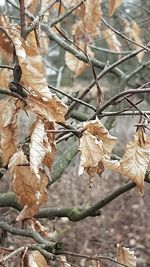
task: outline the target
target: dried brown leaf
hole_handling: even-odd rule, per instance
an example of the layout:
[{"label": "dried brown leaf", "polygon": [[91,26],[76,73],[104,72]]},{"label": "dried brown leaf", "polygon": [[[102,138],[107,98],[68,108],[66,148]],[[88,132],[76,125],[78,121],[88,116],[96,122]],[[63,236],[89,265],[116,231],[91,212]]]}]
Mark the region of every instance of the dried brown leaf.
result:
[{"label": "dried brown leaf", "polygon": [[113,31],[112,33],[111,29],[107,29],[102,32],[102,33],[105,40],[109,47],[112,51],[121,52],[121,44],[117,37],[117,36]]},{"label": "dried brown leaf", "polygon": [[70,263],[68,263],[66,256],[62,255],[59,255],[57,258],[58,262],[60,262],[60,265],[58,266],[63,267],[71,267]]},{"label": "dried brown leaf", "polygon": [[[135,182],[141,193],[142,195],[144,192],[144,181],[145,175],[148,165],[150,158],[150,137],[146,135],[140,128],[134,136],[134,141],[130,142],[126,145],[126,149],[124,154],[120,162],[121,168],[121,173],[122,175],[126,175],[129,179]],[[143,142],[143,138],[144,136],[144,140]]]},{"label": "dried brown leaf", "polygon": [[[90,65],[82,61],[77,58],[72,54],[68,52],[66,52],[65,55],[65,61],[68,68],[76,74],[74,76],[76,77],[82,74],[86,69],[86,68]],[[94,54],[89,47],[87,47],[87,51],[86,51],[89,56],[92,57],[94,56]],[[82,42],[81,42],[77,44],[79,48],[81,48],[84,52],[85,48],[85,44]]]},{"label": "dried brown leaf", "polygon": [[6,166],[8,164],[9,160],[14,153],[16,152],[19,141],[18,134],[17,120],[18,112],[19,109],[16,106],[16,101],[13,99],[6,99],[0,101],[0,147],[1,161],[2,159],[2,166]]},{"label": "dried brown leaf", "polygon": [[42,61],[42,58],[38,50],[37,45],[36,39],[34,34],[33,30],[28,36],[27,40],[25,41],[15,32],[14,31],[11,37],[13,41],[16,50],[16,54],[18,58],[19,64],[21,68],[22,72],[21,82],[30,93],[34,95],[48,99],[52,99],[52,96],[47,84],[47,81],[45,75],[45,70],[44,65]]},{"label": "dried brown leaf", "polygon": [[24,262],[24,267],[49,267],[51,266],[47,264],[46,260],[42,254],[38,251],[37,250],[33,250],[33,251],[28,252],[25,257]]},{"label": "dried brown leaf", "polygon": [[29,12],[34,15],[37,15],[37,12],[39,8],[40,2],[40,0],[26,0],[26,6]]},{"label": "dried brown leaf", "polygon": [[115,160],[109,159],[104,158],[103,161],[104,166],[111,170],[115,172],[120,173],[121,171],[120,161],[119,160]]},{"label": "dried brown leaf", "polygon": [[[1,56],[4,57],[5,61],[9,63],[12,62],[13,56],[12,58],[13,46],[10,40],[5,32],[1,31],[0,32],[0,48]],[[5,28],[9,27],[9,18],[5,16],[0,15],[0,25],[3,29],[7,29]]]},{"label": "dried brown leaf", "polygon": [[93,182],[93,178],[97,172],[97,174],[101,175],[104,170],[104,166],[103,162],[105,162],[105,160],[110,160],[110,156],[113,148],[117,141],[116,137],[110,135],[108,131],[104,126],[99,120],[97,117],[95,120],[87,122],[83,124],[83,128],[84,130],[83,135],[80,140],[80,145],[79,149],[81,152],[81,157],[79,169],[79,174],[80,176],[83,172],[85,170],[89,176],[90,186]]},{"label": "dried brown leaf", "polygon": [[7,89],[8,89],[8,85],[10,81],[11,79],[12,81],[12,70],[8,69],[1,69],[0,72],[0,88]]},{"label": "dried brown leaf", "polygon": [[109,16],[112,16],[113,14],[120,5],[122,4],[123,0],[109,0]]},{"label": "dried brown leaf", "polygon": [[[121,263],[127,265],[129,267],[136,267],[136,258],[133,251],[132,251],[128,248],[123,247],[119,244],[117,244],[117,255],[116,260]],[[120,264],[116,264],[116,267],[120,267]]]},{"label": "dried brown leaf", "polygon": [[103,152],[102,141],[97,139],[96,137],[89,133],[90,132],[85,131],[80,139],[80,145],[79,150],[81,151],[81,155],[80,162],[79,170],[78,174],[80,175],[83,173],[84,169],[89,172],[88,173],[91,177],[91,172],[93,177],[96,173],[97,168],[98,164],[103,158]]},{"label": "dried brown leaf", "polygon": [[101,5],[101,0],[96,0],[94,1],[88,0],[76,10],[76,14],[78,15],[79,19],[73,24],[72,29],[72,34],[79,40],[84,37],[86,42],[87,42],[92,39],[99,34],[99,26],[102,14],[101,8],[100,3]]},{"label": "dried brown leaf", "polygon": [[31,110],[32,111],[36,114],[41,116],[49,121],[54,122],[65,122],[65,116],[67,112],[67,106],[61,102],[57,96],[52,96],[52,98],[47,101],[44,100],[40,97],[36,97],[29,95],[27,101],[27,103]]},{"label": "dried brown leaf", "polygon": [[111,135],[110,134],[108,131],[98,118],[94,119],[96,120],[90,121],[88,122],[83,124],[84,128],[87,129],[88,132],[95,136],[100,140],[102,140],[103,153],[104,153],[106,158],[110,158],[109,157],[111,153],[113,148],[117,141],[117,138]]},{"label": "dried brown leaf", "polygon": [[37,179],[36,175],[34,173],[28,165],[27,157],[24,155],[22,151],[18,151],[18,152],[14,154],[10,161],[10,165],[13,179],[12,186],[18,200],[20,204],[24,207],[23,209],[17,218],[17,220],[22,220],[26,218],[31,218],[38,212],[39,208],[47,199],[46,187],[47,183],[47,178],[45,174],[41,171],[39,171],[40,177],[40,179]]},{"label": "dried brown leaf", "polygon": [[[124,29],[125,33],[129,36],[129,38],[134,40],[137,44],[142,45],[143,45],[142,39],[141,36],[141,31],[140,27],[134,20],[130,21],[126,20],[128,19],[123,19],[124,25]],[[139,53],[138,52],[137,57],[139,62],[141,62],[143,58],[144,54],[144,51],[143,51]],[[137,51],[139,48],[139,46],[133,44],[133,46]]]},{"label": "dried brown leaf", "polygon": [[48,131],[56,129],[55,128],[54,125],[54,123],[46,121],[48,122],[43,122],[42,120],[38,119],[32,126],[31,140],[30,155],[30,165],[34,172],[38,179],[39,178],[40,180],[39,170],[44,168],[42,166],[44,162],[50,170],[54,157],[56,149],[55,142],[55,134],[53,134]]},{"label": "dried brown leaf", "polygon": [[42,225],[39,221],[34,218],[32,218],[31,221],[31,226],[33,230],[39,233],[42,237],[46,237],[48,233],[48,228]]}]

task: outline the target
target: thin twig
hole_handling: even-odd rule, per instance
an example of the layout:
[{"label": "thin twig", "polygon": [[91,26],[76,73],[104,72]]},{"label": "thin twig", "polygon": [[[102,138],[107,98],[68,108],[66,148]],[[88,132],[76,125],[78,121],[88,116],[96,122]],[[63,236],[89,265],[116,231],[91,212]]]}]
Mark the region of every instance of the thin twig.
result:
[{"label": "thin twig", "polygon": [[25,99],[20,96],[20,95],[15,93],[11,91],[5,90],[7,89],[1,89],[0,87],[0,94],[2,94],[14,97],[19,99],[25,102],[26,103]]},{"label": "thin twig", "polygon": [[66,10],[68,11],[64,13],[57,18],[53,19],[50,23],[51,28],[52,27],[57,24],[59,23],[66,18],[72,13],[79,7],[81,6],[82,3],[83,5],[83,0],[80,1],[80,2],[75,5],[75,6],[68,10]]},{"label": "thin twig", "polygon": [[126,96],[124,95],[129,96],[135,94],[145,93],[150,92],[150,88],[145,88],[143,89],[130,89],[122,92],[114,96],[107,101],[103,106],[98,109],[97,110],[89,119],[91,120],[95,118],[95,117],[109,106],[114,104],[115,101],[123,96]]},{"label": "thin twig", "polygon": [[96,111],[96,108],[89,104],[81,100],[70,95],[66,93],[51,85],[48,85],[48,87],[55,91],[60,93],[61,94],[65,96],[71,100],[76,102],[82,105],[86,106],[91,109],[95,111]]},{"label": "thin twig", "polygon": [[25,39],[26,35],[26,31],[25,16],[25,1],[23,0],[19,0],[20,6],[20,20],[21,24],[20,22],[21,26],[21,37]]},{"label": "thin twig", "polygon": [[87,53],[88,52],[86,52],[82,49],[74,42],[71,41],[60,29],[55,26],[55,27],[60,34],[69,42],[77,48],[77,50],[81,51],[87,59],[87,61],[91,67],[93,76],[95,81],[96,87],[97,85],[97,90],[100,102],[99,105],[102,101],[102,92],[100,87],[99,82],[97,78],[97,75],[95,70],[94,65],[91,60]]},{"label": "thin twig", "polygon": [[142,46],[144,45],[135,42],[131,39],[121,33],[115,29],[110,25],[106,22],[106,20],[102,17],[101,19],[104,24],[114,32],[121,37],[126,40],[139,47],[143,48],[143,50],[145,50],[149,52],[150,52],[150,49],[146,46]]},{"label": "thin twig", "polygon": [[15,250],[8,255],[4,257],[0,260],[0,263],[6,262],[8,260],[17,255],[17,257],[19,253],[25,250],[26,247],[24,246],[22,247],[21,247]]},{"label": "thin twig", "polygon": [[118,52],[110,50],[105,48],[99,47],[93,45],[89,45],[89,47],[98,51],[100,51],[113,54],[118,55],[130,54],[132,52],[134,51],[122,51]]},{"label": "thin twig", "polygon": [[90,260],[103,260],[101,259],[106,260],[108,260],[116,263],[120,265],[120,266],[129,267],[128,265],[121,263],[118,261],[110,257],[99,255],[96,256],[83,254],[77,253],[67,251],[63,251],[61,252],[63,256],[64,255],[73,256],[83,258]]},{"label": "thin twig", "polygon": [[51,2],[46,5],[47,6],[43,8],[34,19],[31,24],[30,24],[26,30],[26,34],[28,35],[39,23],[43,17],[46,12],[56,3],[60,0],[51,0]]},{"label": "thin twig", "polygon": [[54,243],[50,242],[44,238],[42,238],[40,234],[37,234],[39,233],[31,230],[27,230],[16,228],[12,226],[5,222],[0,221],[0,228],[14,235],[18,235],[28,237],[33,238],[37,243],[44,244],[50,247],[54,247]]},{"label": "thin twig", "polygon": [[14,68],[8,65],[0,65],[0,68],[5,68],[13,70]]},{"label": "thin twig", "polygon": [[[136,51],[133,51],[133,52],[126,56],[125,56],[117,61],[116,61],[112,64],[109,66],[105,68],[97,75],[97,79],[99,80],[105,75],[117,66],[126,61],[132,58],[133,57],[134,57],[143,50],[143,48]],[[78,99],[82,99],[85,95],[89,93],[92,88],[95,84],[95,80],[91,80],[93,81],[88,85],[88,87],[84,89],[84,90],[78,97]],[[69,108],[68,113],[72,111],[76,106],[76,103],[72,103]],[[122,79],[125,79],[125,75],[123,72],[120,78]]]},{"label": "thin twig", "polygon": [[[65,40],[57,35],[57,34],[47,27],[48,26],[42,23],[41,26],[42,30],[46,33],[47,33],[48,37],[54,41],[61,47],[65,50],[69,52],[74,55],[74,56],[80,60],[84,61],[84,62],[88,63],[88,61],[85,55],[82,54],[84,53],[81,53],[76,49],[68,44]],[[98,68],[103,69],[105,67],[105,63],[93,58],[90,58],[91,61],[94,66]],[[120,70],[116,68],[112,68],[111,71],[112,73],[118,77],[122,76],[123,72]]]}]

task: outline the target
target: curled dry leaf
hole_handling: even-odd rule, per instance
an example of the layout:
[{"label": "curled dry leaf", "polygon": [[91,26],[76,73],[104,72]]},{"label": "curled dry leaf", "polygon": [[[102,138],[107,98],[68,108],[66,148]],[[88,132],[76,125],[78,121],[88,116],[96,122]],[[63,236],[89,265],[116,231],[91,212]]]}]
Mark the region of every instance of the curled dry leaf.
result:
[{"label": "curled dry leaf", "polygon": [[[117,244],[117,255],[116,260],[121,263],[127,265],[129,267],[136,267],[136,258],[133,251],[132,251],[128,248],[123,247],[119,244]],[[116,264],[116,267],[120,267],[121,266],[120,264]]]},{"label": "curled dry leaf", "polygon": [[[77,58],[72,54],[68,52],[66,52],[65,55],[65,61],[68,68],[75,73],[75,77],[76,77],[82,74],[86,69],[86,68],[90,65],[82,61]],[[86,50],[86,54],[87,53],[89,57],[93,57],[94,55],[94,54],[88,46]],[[82,49],[83,52],[85,49],[85,44],[83,42],[79,42],[77,45],[78,47]]]},{"label": "curled dry leaf", "polygon": [[104,170],[103,161],[104,159],[108,159],[109,161],[111,153],[114,146],[117,141],[117,138],[110,135],[108,131],[104,126],[99,120],[97,117],[96,120],[90,121],[88,122],[83,124],[83,129],[86,129],[83,133],[83,135],[80,140],[80,145],[79,149],[81,152],[81,157],[79,169],[79,175],[81,175],[85,169],[90,178],[90,182],[93,177],[94,177],[96,173],[100,175],[103,171]]},{"label": "curled dry leaf", "polygon": [[30,157],[30,165],[38,179],[40,179],[39,169],[43,169],[43,163],[45,163],[46,164],[48,168],[50,168],[53,162],[54,157],[56,149],[55,142],[55,134],[50,133],[50,130],[54,130],[55,128],[54,123],[46,121],[45,124],[42,120],[38,119],[32,126],[31,131],[31,138]]},{"label": "curled dry leaf", "polygon": [[[141,30],[138,24],[134,21],[132,21],[130,32],[131,39],[132,38],[133,38],[137,44],[143,45],[141,35]],[[141,62],[144,56],[144,51],[143,51],[141,52],[137,55],[137,58],[140,63]],[[140,49],[138,48],[140,47],[135,45],[135,49]]]},{"label": "curled dry leaf", "polygon": [[39,233],[42,237],[46,237],[48,233],[48,228],[42,225],[39,221],[34,218],[32,218],[31,221],[31,226],[33,230]]},{"label": "curled dry leaf", "polygon": [[130,142],[127,144],[125,152],[120,162],[121,168],[121,173],[122,175],[126,175],[129,179],[135,182],[141,193],[142,195],[144,192],[144,181],[146,172],[150,158],[150,137],[145,134],[142,129],[139,129],[135,135],[134,136],[134,141]]},{"label": "curled dry leaf", "polygon": [[41,171],[39,173],[41,178],[39,181],[33,171],[31,169],[28,162],[27,157],[23,154],[22,149],[14,154],[10,161],[10,163],[9,167],[11,168],[12,178],[13,178],[12,185],[13,189],[20,204],[24,207],[23,209],[17,218],[17,220],[22,220],[26,218],[31,218],[38,212],[39,208],[47,199],[46,187],[47,183],[47,178],[45,174]]},{"label": "curled dry leaf", "polygon": [[32,111],[36,114],[41,116],[49,121],[56,122],[65,122],[65,116],[67,112],[68,109],[66,105],[61,102],[57,96],[52,96],[52,98],[47,101],[42,99],[41,97],[35,97],[31,95],[29,95],[27,100],[26,101],[31,110]]},{"label": "curled dry leaf", "polygon": [[97,117],[95,120],[91,121],[88,122],[83,124],[85,130],[86,128],[88,132],[97,137],[97,139],[102,140],[103,150],[104,153],[106,158],[110,158],[109,157],[111,153],[113,148],[117,141],[117,138],[109,134],[108,130],[105,127]]},{"label": "curled dry leaf", "polygon": [[104,166],[111,170],[115,172],[120,173],[121,171],[120,161],[119,160],[115,160],[109,159],[104,158],[103,161]]},{"label": "curled dry leaf", "polygon": [[83,4],[76,10],[76,14],[78,15],[79,19],[73,24],[72,29],[72,34],[77,38],[75,39],[80,40],[84,37],[86,42],[94,40],[92,39],[99,34],[99,26],[101,18],[102,13],[100,3],[101,5],[101,0],[96,0],[94,1],[88,0]]},{"label": "curled dry leaf", "polygon": [[[12,62],[13,58],[12,56],[13,46],[10,40],[5,32],[1,31],[0,32],[0,52],[2,53],[0,53],[3,58],[4,56],[4,58],[8,63]],[[5,16],[0,15],[0,26],[4,29],[6,29],[8,27],[9,23],[9,18]]]},{"label": "curled dry leaf", "polygon": [[24,261],[24,265],[22,266],[27,267],[49,267],[51,266],[47,264],[46,260],[42,254],[38,251],[36,250],[35,250],[28,252],[25,256]]},{"label": "curled dry leaf", "polygon": [[80,140],[80,144],[79,149],[81,151],[80,164],[79,168],[78,175],[81,175],[85,169],[88,174],[90,178],[90,185],[91,183],[93,178],[97,172],[98,165],[100,161],[101,161],[103,157],[103,153],[102,142],[101,140],[98,141],[96,137],[86,131],[85,131],[83,135]]},{"label": "curled dry leaf", "polygon": [[43,64],[41,56],[38,50],[36,41],[35,36],[33,31],[29,34],[27,40],[25,41],[18,35],[16,31],[15,30],[11,36],[16,50],[16,54],[18,58],[19,64],[21,68],[22,72],[21,82],[28,91],[33,95],[41,97],[45,99],[46,98],[47,100],[52,98],[52,96],[47,84],[47,81],[45,77],[45,71],[44,64]]},{"label": "curled dry leaf", "polygon": [[29,12],[34,15],[37,15],[37,12],[40,4],[40,0],[26,0],[26,6]]},{"label": "curled dry leaf", "polygon": [[110,49],[117,52],[121,52],[121,44],[117,37],[117,36],[114,32],[109,29],[107,29],[102,32],[104,38]]},{"label": "curled dry leaf", "polygon": [[[123,19],[124,25],[124,30],[126,34],[138,44],[143,45],[141,35],[141,31],[140,27],[134,20],[130,21],[126,19]],[[141,52],[137,54],[138,61],[141,62],[143,58],[144,54],[144,51],[141,51]],[[139,48],[139,46],[133,44],[134,47],[137,51]]]},{"label": "curled dry leaf", "polygon": [[16,100],[6,98],[8,99],[2,100],[0,102],[0,152],[1,156],[2,166],[6,166],[8,164],[9,160],[14,153],[16,152],[19,141],[18,135],[17,120],[18,113],[19,109],[16,106]]},{"label": "curled dry leaf", "polygon": [[12,78],[12,70],[8,69],[1,69],[0,72],[0,88],[7,89],[8,89],[8,86],[9,82]]},{"label": "curled dry leaf", "polygon": [[103,159],[103,164],[110,169],[115,172],[117,172],[128,177],[128,178],[136,184],[142,195],[144,192],[144,181],[146,172],[150,158],[150,137],[145,134],[143,130],[144,129],[139,129],[135,135],[134,136],[134,140],[130,142],[126,145],[126,148],[123,156],[121,160],[120,161],[116,160],[107,159]]},{"label": "curled dry leaf", "polygon": [[62,255],[58,255],[60,256],[57,256],[57,261],[60,262],[60,265],[58,266],[63,267],[71,267],[70,263],[67,262],[67,260],[66,256]]},{"label": "curled dry leaf", "polygon": [[123,0],[109,0],[109,16],[112,16],[113,14],[120,5],[122,4]]}]

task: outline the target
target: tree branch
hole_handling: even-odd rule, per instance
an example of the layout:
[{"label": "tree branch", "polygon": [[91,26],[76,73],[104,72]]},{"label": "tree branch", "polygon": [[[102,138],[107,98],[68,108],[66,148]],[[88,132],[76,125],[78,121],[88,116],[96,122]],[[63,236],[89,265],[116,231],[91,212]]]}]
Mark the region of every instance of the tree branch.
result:
[{"label": "tree branch", "polygon": [[39,233],[38,235],[38,232],[16,228],[12,226],[5,222],[1,221],[0,222],[0,228],[14,235],[16,235],[28,237],[33,238],[37,243],[47,245],[45,246],[49,246],[49,248],[53,249],[56,244],[57,243],[50,242],[44,238],[43,239]]},{"label": "tree branch", "polygon": [[81,6],[82,3],[83,5],[83,0],[80,1],[80,2],[76,4],[76,5],[68,10],[58,17],[53,19],[50,23],[51,28],[52,27],[58,23],[59,23],[66,18],[72,13],[79,7]]},{"label": "tree branch", "polygon": [[48,10],[49,9],[56,3],[60,0],[50,0],[52,1],[48,4],[42,9],[40,11],[37,16],[36,16],[32,22],[26,29],[26,35],[27,35],[38,25],[40,21],[43,17],[44,15]]},{"label": "tree branch", "polygon": [[146,46],[142,46],[144,45],[134,42],[133,40],[122,34],[107,23],[105,19],[102,17],[101,19],[104,24],[114,32],[122,38],[139,47],[144,48],[140,51],[142,52],[144,50],[148,51],[149,53],[150,51],[150,49]]},{"label": "tree branch", "polygon": [[[60,37],[50,29],[45,24],[41,24],[41,27],[44,32],[47,33],[48,37],[52,40],[54,41],[61,47],[65,50],[69,52],[74,55],[74,56],[80,60],[84,61],[84,62],[88,63],[88,61],[87,57],[76,49],[74,48],[66,42],[66,40]],[[105,68],[106,64],[105,63],[95,59],[91,58],[90,59],[90,60],[94,66],[101,69]],[[120,77],[123,73],[122,71],[116,68],[114,70],[112,67],[111,72],[118,77]]]},{"label": "tree branch", "polygon": [[[83,219],[87,217],[92,213],[95,211],[96,213],[96,211],[101,209],[108,204],[113,200],[122,194],[123,194],[128,191],[137,186],[136,185],[136,184],[132,182],[128,182],[127,184],[121,186],[113,192],[111,193],[103,199],[98,202],[86,210],[78,214],[74,214],[76,215],[73,217],[72,216],[73,221],[78,221]],[[150,183],[150,171],[147,171],[145,176],[145,180],[146,182]]]},{"label": "tree branch", "polygon": [[20,20],[21,24],[20,22],[21,26],[20,24],[21,28],[21,37],[25,39],[26,35],[26,31],[25,16],[25,1],[23,0],[19,0],[20,6]]},{"label": "tree branch", "polygon": [[[40,211],[35,217],[39,218],[62,217],[68,217],[68,219],[75,222],[75,221],[79,221],[86,218],[86,217],[93,216],[99,216],[100,214],[100,209],[101,209],[108,204],[114,200],[114,199],[135,187],[136,187],[136,184],[132,182],[128,182],[128,183],[121,186],[113,192],[109,194],[103,199],[98,202],[92,206],[86,209],[83,207],[60,208],[49,208],[41,209]],[[13,207],[20,210],[20,206],[17,202],[14,193],[10,192],[11,193],[7,193],[0,194],[0,207],[4,207],[8,206]],[[16,232],[14,229],[17,229],[13,227],[12,232],[8,231],[9,232],[13,234],[13,230],[14,231],[15,231],[14,234],[23,235],[31,237],[32,237],[32,231],[29,231],[28,236],[25,231],[20,234],[22,232]],[[145,182],[150,183],[150,171],[147,171],[145,177]],[[3,228],[3,225],[2,228],[0,223],[0,228],[1,228],[7,231],[7,229]],[[7,199],[7,194],[8,194],[9,197]],[[40,243],[39,241],[36,242]],[[34,237],[33,238],[36,240]]]},{"label": "tree branch", "polygon": [[102,107],[98,108],[96,112],[90,117],[90,120],[92,120],[100,113],[109,106],[114,104],[115,101],[123,96],[126,96],[124,95],[129,96],[127,95],[131,96],[130,95],[143,93],[150,92],[150,88],[145,88],[143,89],[131,89],[121,92],[118,94],[109,99]]},{"label": "tree branch", "polygon": [[[112,70],[116,70],[116,66],[117,66],[126,61],[132,58],[133,57],[134,57],[144,49],[140,49],[136,51],[134,51],[126,56],[125,56],[112,64],[109,66],[105,68],[97,75],[97,79],[99,80],[108,73],[112,71]],[[95,80],[91,80],[93,81],[88,85],[88,87],[84,89],[84,90],[78,97],[78,99],[82,99],[87,93],[89,93],[92,88],[95,84]],[[128,82],[125,79],[126,75],[122,72],[120,74],[118,73],[120,75],[116,75],[120,80],[122,84],[121,86],[122,88],[120,89],[124,88],[124,85]],[[76,103],[72,103],[69,107],[68,113],[72,111],[76,106],[77,105]]]},{"label": "tree branch", "polygon": [[6,89],[1,89],[0,87],[0,94],[4,94],[5,95],[14,97],[19,99],[25,102],[25,99],[20,96],[20,95]]}]

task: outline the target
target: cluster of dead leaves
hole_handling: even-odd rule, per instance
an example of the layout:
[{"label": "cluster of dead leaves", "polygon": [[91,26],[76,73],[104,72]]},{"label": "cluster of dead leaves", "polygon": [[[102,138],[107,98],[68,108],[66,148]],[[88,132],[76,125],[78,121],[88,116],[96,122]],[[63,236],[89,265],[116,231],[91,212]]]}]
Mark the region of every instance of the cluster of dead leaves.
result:
[{"label": "cluster of dead leaves", "polygon": [[100,121],[97,117],[96,120],[90,121],[83,124],[83,135],[80,140],[80,145],[81,157],[79,169],[79,175],[81,175],[85,170],[89,176],[90,182],[92,184],[93,179],[96,174],[101,174],[104,170],[104,166],[115,172],[117,172],[128,177],[131,181],[135,182],[142,195],[144,192],[144,180],[146,172],[150,158],[150,136],[145,134],[143,128],[139,128],[134,136],[134,140],[128,143],[125,150],[124,154],[120,160],[112,160],[111,155],[113,148],[117,141],[116,137],[110,135],[108,131]]},{"label": "cluster of dead leaves", "polygon": [[[122,265],[120,264],[130,267],[136,267],[136,258],[133,251],[132,251],[128,248],[124,247],[119,244],[117,245],[116,258],[116,262],[115,266],[118,267]],[[48,261],[51,262],[48,264],[44,257],[39,251],[35,250],[27,253],[24,258],[23,266],[26,267],[30,267],[34,266],[41,267],[48,267],[53,266],[53,265],[52,261]],[[102,267],[102,264],[100,260],[99,259],[95,259],[91,260],[86,258],[84,259],[83,257],[82,262],[82,266],[87,266],[87,262],[89,262],[91,267]],[[57,262],[57,266],[64,267],[70,267],[71,265],[67,260],[66,256],[60,255],[56,257]]]},{"label": "cluster of dead leaves", "polygon": [[[71,30],[71,34],[75,37],[75,44],[83,51],[87,54],[87,56],[91,58],[94,57],[94,51],[93,53],[88,45],[89,43],[93,42],[94,38],[100,35],[100,23],[102,15],[101,2],[101,0],[94,0],[96,1],[87,0],[79,7],[78,8],[75,12],[77,19],[73,25]],[[85,71],[88,66],[88,64],[84,63],[68,52],[66,52],[65,59],[66,64],[70,70],[74,72],[75,76],[75,77],[80,75]],[[113,35],[109,33],[111,32],[108,28],[108,30],[104,32],[104,38],[110,47],[115,51],[120,52],[120,49],[121,45],[115,34]],[[109,0],[109,16],[112,16],[113,14],[123,1],[124,0]],[[71,7],[73,3],[76,4],[80,1],[65,1],[66,5]],[[109,39],[108,37],[109,34]]]},{"label": "cluster of dead leaves", "polygon": [[[38,210],[42,203],[46,201],[46,193],[47,177],[49,177],[49,170],[52,165],[56,151],[55,136],[56,122],[65,122],[65,115],[67,112],[67,106],[49,91],[44,67],[34,31],[29,34],[25,40],[20,37],[20,29],[15,25],[10,24],[6,17],[0,15],[0,23],[5,30],[0,33],[0,46],[7,56],[7,59],[13,53],[21,71],[17,84],[26,90],[26,96],[22,102],[13,98],[8,98],[0,102],[1,113],[0,114],[0,128],[1,132],[0,141],[0,149],[2,166],[9,165],[12,173],[13,181],[13,188],[17,197],[24,208],[18,218],[21,219],[33,217]],[[83,134],[80,140],[81,161],[78,174],[82,174],[85,169],[88,174],[91,182],[96,173],[100,175],[104,170],[104,165],[110,169],[125,175],[137,184],[141,193],[143,193],[145,173],[149,162],[149,137],[140,130],[134,135],[134,140],[127,145],[124,155],[120,161],[111,160],[111,156],[112,150],[117,141],[116,137],[110,135],[108,131],[98,119],[94,121],[88,122],[83,125]],[[99,24],[102,13],[101,8],[101,1],[97,0],[93,2],[87,0],[77,9],[76,14],[78,19],[72,27],[72,34],[76,36],[76,45],[90,57],[94,56],[91,50],[85,44],[95,37],[99,34]],[[30,149],[29,157],[26,157],[19,142],[18,133],[18,117],[20,110],[24,110],[25,112],[32,111],[37,118],[30,129]],[[66,52],[65,56],[68,67],[75,72],[76,76],[81,74],[88,65]],[[112,15],[122,2],[121,0],[109,0],[109,15]],[[112,49],[117,45],[118,53],[120,50],[120,46],[114,34],[110,41],[108,42],[109,46],[115,45]],[[32,8],[33,2],[36,6],[36,1],[28,1],[29,8]],[[109,40],[110,31],[106,30],[104,36]],[[138,38],[139,34],[132,34],[134,39],[139,42]],[[72,4],[70,1],[65,1],[66,6]],[[138,33],[137,27],[134,22],[134,27]],[[8,83],[10,78],[8,75]]]},{"label": "cluster of dead leaves", "polygon": [[[2,37],[6,42],[6,38],[10,42],[16,58],[15,62],[17,61],[21,70],[19,80],[16,81],[14,75],[14,82],[20,87],[25,88],[26,96],[22,101],[16,98],[10,97],[0,101],[0,129],[1,133],[0,138],[0,150],[2,166],[8,165],[12,175],[12,187],[19,201],[24,208],[18,216],[17,220],[21,220],[25,218],[32,218],[38,211],[40,206],[46,201],[47,197],[46,191],[47,181],[50,175],[49,170],[52,165],[56,150],[55,139],[55,122],[65,122],[65,115],[67,111],[67,106],[60,101],[56,96],[51,94],[46,79],[45,71],[41,56],[38,48],[34,31],[29,34],[26,40],[22,39],[20,36],[20,32],[16,26],[7,22],[8,24]],[[21,110],[22,110],[28,113],[28,110],[32,111],[36,119],[35,120],[30,130],[30,145],[28,158],[24,153],[21,147],[18,132],[18,116]],[[6,50],[6,53],[10,52],[7,46],[3,46],[3,42],[1,40],[2,48]],[[5,20],[2,16],[1,21],[5,28]]]}]

